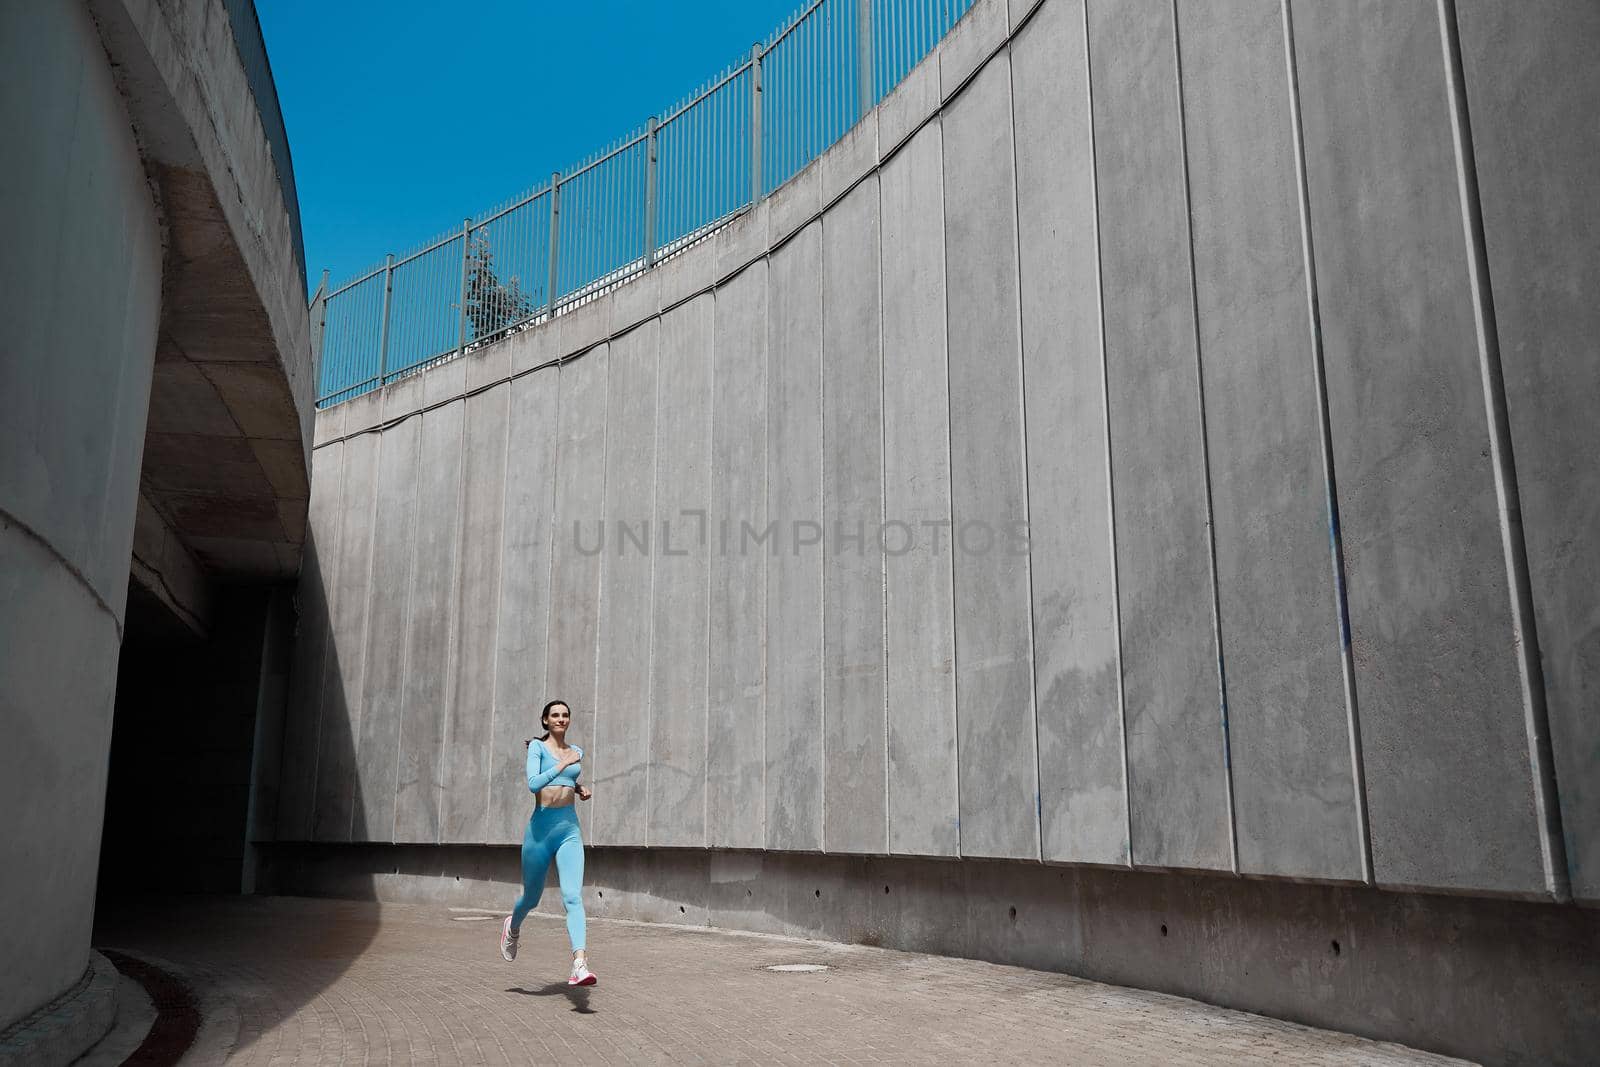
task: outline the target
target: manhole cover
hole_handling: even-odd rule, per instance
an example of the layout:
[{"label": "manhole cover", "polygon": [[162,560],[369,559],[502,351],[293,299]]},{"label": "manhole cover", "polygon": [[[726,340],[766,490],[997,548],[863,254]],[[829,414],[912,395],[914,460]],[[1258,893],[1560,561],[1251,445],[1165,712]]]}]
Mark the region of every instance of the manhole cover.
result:
[{"label": "manhole cover", "polygon": [[767,966],[766,970],[783,973],[804,973],[825,971],[829,969],[827,965],[799,963],[801,964],[784,964]]}]

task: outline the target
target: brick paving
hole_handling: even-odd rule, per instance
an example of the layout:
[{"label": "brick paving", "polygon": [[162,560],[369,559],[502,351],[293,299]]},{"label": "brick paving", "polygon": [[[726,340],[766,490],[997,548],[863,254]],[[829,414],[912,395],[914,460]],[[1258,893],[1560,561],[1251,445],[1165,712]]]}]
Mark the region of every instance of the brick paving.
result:
[{"label": "brick paving", "polygon": [[[102,917],[95,942],[176,970],[195,990],[207,1020],[187,1061],[262,1064],[390,1064],[889,1063],[972,1062],[1106,1064],[1445,1064],[1459,1061],[1166,996],[1013,967],[849,945],[607,920],[590,920],[590,948],[599,986],[572,990],[564,983],[569,959],[562,920],[535,913],[523,926],[519,959],[508,965],[497,954],[498,924],[489,913],[436,906],[256,897],[147,902]],[[823,963],[826,972],[774,973],[768,966]]]}]

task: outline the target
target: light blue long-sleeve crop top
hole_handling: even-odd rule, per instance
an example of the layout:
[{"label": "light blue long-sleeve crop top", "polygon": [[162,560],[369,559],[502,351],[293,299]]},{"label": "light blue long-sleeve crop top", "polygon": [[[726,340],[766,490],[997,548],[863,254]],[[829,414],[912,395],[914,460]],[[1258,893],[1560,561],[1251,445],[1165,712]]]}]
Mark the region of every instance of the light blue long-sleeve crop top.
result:
[{"label": "light blue long-sleeve crop top", "polygon": [[[536,739],[529,743],[526,766],[529,791],[534,793],[551,784],[575,787],[581,771],[581,761],[557,771],[558,760],[541,740]],[[573,746],[582,758],[583,750],[577,746]]]}]

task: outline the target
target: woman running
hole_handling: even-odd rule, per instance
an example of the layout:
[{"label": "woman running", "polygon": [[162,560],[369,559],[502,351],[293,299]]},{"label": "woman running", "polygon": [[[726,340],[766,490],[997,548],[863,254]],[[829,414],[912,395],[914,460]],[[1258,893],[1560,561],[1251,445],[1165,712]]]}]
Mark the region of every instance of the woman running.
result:
[{"label": "woman running", "polygon": [[546,731],[543,737],[527,742],[527,786],[536,798],[536,807],[526,828],[521,855],[523,888],[511,914],[503,922],[500,946],[502,957],[509,962],[516,957],[521,922],[538,904],[552,857],[556,864],[574,959],[568,985],[594,985],[598,978],[587,967],[585,940],[585,914],[581,897],[584,861],[582,841],[573,799],[589,800],[593,793],[576,782],[581,772],[582,750],[565,742],[572,715],[567,703],[555,699],[543,707],[541,722]]}]

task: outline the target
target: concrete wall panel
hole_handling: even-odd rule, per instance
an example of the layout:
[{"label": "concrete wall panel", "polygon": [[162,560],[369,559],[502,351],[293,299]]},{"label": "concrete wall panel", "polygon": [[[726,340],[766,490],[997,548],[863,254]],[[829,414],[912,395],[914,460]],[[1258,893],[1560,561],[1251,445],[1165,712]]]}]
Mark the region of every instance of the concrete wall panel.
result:
[{"label": "concrete wall panel", "polygon": [[[89,965],[113,708],[158,330],[163,304],[163,252],[168,236],[105,42],[85,5],[10,5],[0,9],[0,133],[7,159],[0,177],[0,279],[7,295],[0,355],[0,718],[6,738],[0,754],[0,806],[8,821],[0,849],[0,1032],[19,1063],[31,1060],[28,1036],[8,1029],[21,1018],[72,989]],[[81,990],[70,1022],[78,1047],[53,1050],[69,1059],[110,1025],[109,987],[103,980]]]},{"label": "concrete wall panel", "polygon": [[623,331],[658,317],[660,304],[660,275],[653,270],[631,278],[614,291],[611,327],[613,331]]},{"label": "concrete wall panel", "polygon": [[660,306],[664,310],[680,305],[695,295],[707,292],[716,280],[717,243],[715,238],[702,240],[675,254],[656,269],[660,276]]},{"label": "concrete wall panel", "polygon": [[810,223],[821,207],[820,193],[821,183],[820,166],[814,163],[802,169],[771,193],[768,199],[768,224],[769,244],[776,246]]},{"label": "concrete wall panel", "polygon": [[560,335],[558,350],[563,356],[583,352],[597,345],[610,334],[612,300],[592,300],[572,308],[559,316],[555,323]]},{"label": "concrete wall panel", "polygon": [[0,131],[8,162],[0,179],[0,218],[6,237],[0,268],[7,294],[4,352],[0,357],[0,712],[7,738],[0,764],[0,797],[9,822],[0,853],[7,874],[0,892],[0,1031],[74,985],[88,964],[112,714],[161,297],[164,234],[127,113],[95,24],[82,5],[12,5],[0,12]]},{"label": "concrete wall panel", "polygon": [[527,330],[511,335],[500,342],[510,349],[509,357],[510,373],[514,375],[524,374],[538,367],[542,367],[558,357],[560,336],[556,328],[547,327]]},{"label": "concrete wall panel", "polygon": [[718,230],[712,239],[716,246],[715,276],[719,279],[727,279],[736,272],[763,259],[768,249],[769,220],[767,200],[762,200],[730,220]]},{"label": "concrete wall panel", "polygon": [[820,768],[824,793],[824,847],[831,852],[887,852],[883,551],[878,532],[883,519],[881,312],[878,285],[880,248],[877,177],[859,185],[824,215],[822,233],[822,512],[826,531],[823,555],[823,694],[826,754]]},{"label": "concrete wall panel", "polygon": [[652,617],[651,697],[648,840],[651,845],[703,846],[705,838],[708,543],[706,513],[709,505],[714,297],[707,292],[663,315],[659,343],[655,515],[657,536]]},{"label": "concrete wall panel", "polygon": [[1005,40],[1009,27],[1009,12],[1006,0],[975,0],[940,45],[941,95],[947,101]]},{"label": "concrete wall panel", "polygon": [[1369,804],[1374,871],[1379,884],[1516,892],[1542,891],[1544,880],[1477,341],[1437,4],[1413,0],[1404,3],[1296,4],[1293,9],[1332,438],[1346,556],[1350,620]]},{"label": "concrete wall panel", "polygon": [[1595,373],[1595,338],[1600,335],[1600,224],[1593,206],[1600,198],[1600,130],[1589,118],[1598,107],[1594,57],[1600,45],[1600,6],[1580,0],[1541,4],[1537,19],[1514,7],[1475,0],[1456,2],[1494,307],[1555,766],[1573,896],[1600,901],[1600,715],[1600,614],[1594,591],[1600,588],[1600,472],[1592,458],[1600,455],[1600,376]]},{"label": "concrete wall panel", "polygon": [[538,735],[538,711],[546,701],[546,652],[550,614],[552,514],[555,490],[558,371],[549,368],[514,380],[511,385],[498,614],[488,820],[486,835],[490,842],[520,843],[533,804],[526,787],[524,740]]},{"label": "concrete wall panel", "polygon": [[638,845],[645,844],[649,766],[652,756],[649,737],[652,583],[657,528],[654,516],[658,321],[653,319],[611,343],[606,451],[605,553],[602,574],[599,674],[593,745],[586,753],[584,776],[594,793],[585,839],[597,844]]},{"label": "concrete wall panel", "polygon": [[335,596],[335,621],[324,676],[312,837],[319,841],[349,841],[355,780],[355,744],[359,736],[366,630],[369,613],[369,587],[379,435],[368,433],[346,441],[340,505],[340,558]]},{"label": "concrete wall panel", "polygon": [[1039,856],[1039,813],[1028,561],[1024,538],[1027,514],[1019,313],[1018,245],[1009,58],[996,58],[946,108],[943,124],[952,496],[955,547],[954,572],[961,846],[962,855],[1023,858]]},{"label": "concrete wall panel", "polygon": [[[22,521],[73,565],[120,619],[123,609],[160,311],[163,233],[125,107],[92,20],[81,10],[19,8],[5,11],[0,59],[9,75],[5,104],[0,106],[0,129],[17,154],[0,182],[9,254],[0,260],[9,306],[5,356],[0,367],[0,509]],[[85,307],[84,293],[96,294],[93,307]]]},{"label": "concrete wall panel", "polygon": [[941,129],[934,123],[924,127],[880,172],[882,235],[885,619],[887,673],[889,852],[953,856],[959,847],[955,729],[954,620],[950,486]]},{"label": "concrete wall panel", "polygon": [[1188,868],[1229,868],[1233,862],[1214,610],[1188,230],[1172,12],[1166,0],[1090,1],[1089,18],[1103,297],[1133,859],[1135,863]]},{"label": "concrete wall panel", "polygon": [[8,609],[0,618],[0,676],[7,682],[0,698],[8,740],[0,762],[0,799],[13,822],[0,842],[0,859],[8,873],[0,897],[15,914],[0,929],[0,1018],[15,1021],[72,986],[87,966],[94,913],[117,671],[85,670],[85,663],[115,664],[120,636],[114,619],[93,599],[84,583],[61,567],[47,547],[8,521],[0,520],[0,601]]},{"label": "concrete wall panel", "polygon": [[[460,564],[453,673],[455,690],[445,721],[441,813],[443,841],[478,842],[490,839],[487,817],[491,777],[493,718],[499,703],[496,690],[497,627],[504,497],[506,488],[507,436],[511,388],[506,384],[465,399],[460,506]],[[507,711],[518,708],[520,703],[508,694]]]},{"label": "concrete wall panel", "polygon": [[354,841],[392,841],[395,822],[397,762],[406,675],[407,634],[415,540],[415,517],[418,506],[420,418],[412,417],[385,432],[378,439],[369,615],[364,656],[363,712],[356,750],[356,787],[353,799],[350,839]]},{"label": "concrete wall panel", "polygon": [[464,362],[466,391],[476,391],[507,379],[511,371],[512,345],[494,344],[477,350],[465,356]]},{"label": "concrete wall panel", "polygon": [[[74,986],[89,963],[114,695],[163,290],[163,248],[167,236],[105,45],[84,5],[8,5],[0,14],[0,137],[8,156],[0,182],[0,273],[7,295],[0,373],[0,716],[7,738],[0,760],[0,796],[9,824],[0,845],[0,961],[0,1031]],[[94,987],[93,1016],[109,1020],[103,982]],[[94,1039],[84,1016],[74,1021],[84,1045]],[[21,1037],[19,1062],[29,1060],[27,1037]]]},{"label": "concrete wall panel", "polygon": [[415,523],[407,534],[416,541],[406,645],[406,686],[396,785],[394,836],[396,841],[435,842],[444,840],[441,804],[445,770],[445,730],[455,698],[453,644],[457,624],[463,441],[465,405],[458,401],[420,415],[420,452]]},{"label": "concrete wall panel", "polygon": [[878,148],[880,160],[896,149],[938,110],[940,102],[940,56],[937,47],[914,67],[882,100],[878,109]]},{"label": "concrete wall panel", "polygon": [[1118,864],[1129,862],[1128,821],[1118,647],[1095,209],[1094,157],[1083,0],[1060,0],[1041,9],[1011,48],[1016,134],[1023,356],[1026,407],[1029,511],[1043,859]]},{"label": "concrete wall panel", "polygon": [[597,545],[598,529],[604,515],[605,459],[609,349],[603,344],[559,369],[558,434],[555,501],[553,513],[551,591],[545,694],[535,700],[520,701],[511,693],[502,709],[514,715],[525,709],[532,737],[539,736],[538,710],[552,698],[569,702],[573,716],[571,741],[586,748],[594,728],[601,558]]},{"label": "concrete wall panel", "polygon": [[822,204],[829,205],[841,198],[849,189],[875,169],[877,162],[877,113],[875,109],[862,116],[817,162],[820,173],[820,196]]},{"label": "concrete wall panel", "polygon": [[1331,557],[1320,411],[1300,227],[1300,192],[1281,10],[1270,4],[1214,4],[1184,0],[1178,5],[1204,391],[1214,514],[1220,629],[1224,657],[1239,869],[1246,873],[1361,880],[1364,864],[1340,646],[1340,617]]},{"label": "concrete wall panel", "polygon": [[[344,432],[348,437],[377,428],[384,421],[385,409],[385,389],[374,389],[345,402]],[[438,382],[439,377],[436,372],[430,379]],[[428,381],[431,376],[424,374],[423,378]]]},{"label": "concrete wall panel", "polygon": [[[1582,896],[1587,894],[1590,633],[1584,373],[1590,246],[1582,191],[1591,146],[1567,116],[1584,114],[1586,11],[1520,21],[1479,0],[1290,4],[1261,0],[986,0],[881,112],[746,218],[614,297],[419,378],[426,405],[597,340],[603,322],[631,330],[572,361],[393,427],[319,452],[332,471],[307,573],[328,585],[332,637],[300,675],[288,742],[310,758],[286,770],[284,822],[331,839],[358,771],[365,824],[388,738],[396,596],[409,596],[395,822],[404,840],[516,842],[528,810],[521,746],[544,699],[571,699],[597,800],[580,810],[593,843],[1020,858],[1346,881],[1363,877],[1362,800],[1368,800],[1380,884],[1532,896],[1559,891],[1560,846],[1540,825],[1558,777]],[[409,585],[371,587],[397,552],[390,461],[417,450],[416,561]],[[1027,955],[1029,933],[1002,909],[973,919],[961,941]],[[1475,139],[1454,137],[1451,14],[1458,6]],[[1473,275],[1476,210],[1463,210],[1458,151],[1483,171],[1484,274]],[[345,431],[404,406],[402,383],[342,407]],[[825,905],[813,892],[773,902],[775,928],[798,928]],[[1526,620],[1538,614],[1545,676],[1522,678]],[[1546,686],[1558,774],[1535,779]],[[1496,499],[1527,481],[1527,580],[1511,497]],[[1514,451],[1495,436],[1501,357]],[[872,131],[893,127],[893,155],[873,170]],[[713,906],[755,915],[733,881]],[[915,107],[943,94],[944,110],[918,129]],[[821,220],[800,217],[862,178]],[[1341,643],[1341,567],[1354,625]]]},{"label": "concrete wall panel", "polygon": [[320,449],[326,445],[343,439],[346,407],[341,404],[317,411],[314,422],[313,439],[313,448]]},{"label": "concrete wall panel", "polygon": [[817,850],[822,846],[822,790],[816,771],[822,760],[822,708],[821,453],[821,222],[809,224],[769,259],[769,330],[767,346],[767,515],[777,526],[778,547],[767,569],[766,790],[766,846],[775,850]]},{"label": "concrete wall panel", "polygon": [[296,593],[297,637],[293,657],[282,753],[276,836],[282,840],[303,841],[311,839],[322,698],[325,690],[325,675],[335,617],[333,613],[339,559],[343,442],[336,442],[315,451],[313,460],[314,474],[310,489],[307,535],[300,579]]},{"label": "concrete wall panel", "polygon": [[[768,267],[759,259],[716,292],[712,414],[710,606],[708,658],[707,843],[713,847],[758,848],[764,845],[766,546],[760,539],[766,529],[766,367]],[[766,219],[760,218],[760,237],[765,240]]]}]

